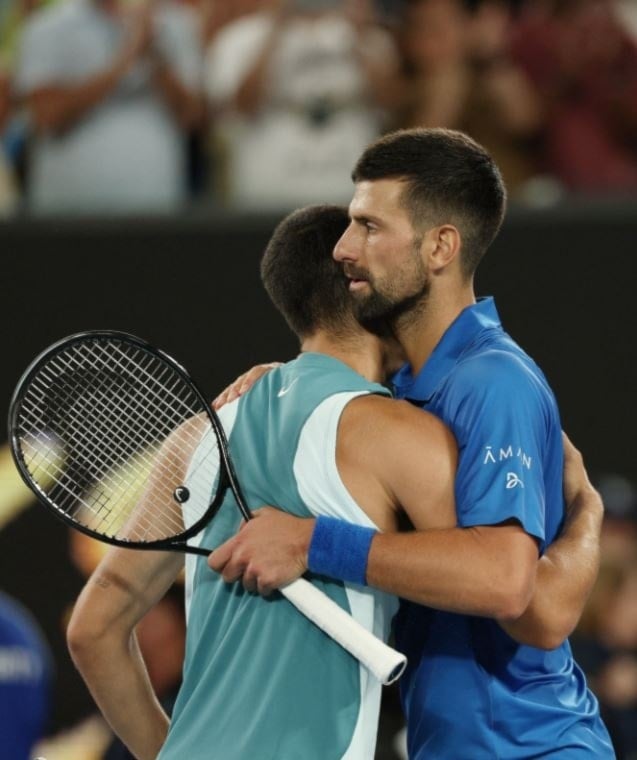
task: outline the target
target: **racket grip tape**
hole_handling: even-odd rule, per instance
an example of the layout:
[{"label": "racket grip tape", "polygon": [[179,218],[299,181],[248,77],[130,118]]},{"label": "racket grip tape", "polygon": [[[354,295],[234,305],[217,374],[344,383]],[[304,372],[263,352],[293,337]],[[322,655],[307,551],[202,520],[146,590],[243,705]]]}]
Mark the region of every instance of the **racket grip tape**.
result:
[{"label": "racket grip tape", "polygon": [[383,642],[357,621],[335,602],[305,579],[299,579],[281,588],[280,592],[303,614],[366,667],[379,681],[386,685],[395,681],[402,675],[407,663],[407,657]]}]

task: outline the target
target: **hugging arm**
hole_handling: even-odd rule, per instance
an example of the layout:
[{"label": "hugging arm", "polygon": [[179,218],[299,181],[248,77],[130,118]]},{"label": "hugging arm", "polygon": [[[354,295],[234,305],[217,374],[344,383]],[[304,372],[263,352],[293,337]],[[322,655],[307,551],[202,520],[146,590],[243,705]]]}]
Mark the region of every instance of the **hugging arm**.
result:
[{"label": "hugging arm", "polygon": [[575,448],[568,438],[564,435],[565,463],[564,489],[567,506],[565,523],[561,533],[538,562],[535,593],[523,614],[516,620],[501,623],[507,632],[519,642],[546,649],[556,648],[570,635],[580,619],[583,609],[597,577],[600,555],[600,536],[603,514],[603,504],[601,498],[589,481],[580,452]]}]

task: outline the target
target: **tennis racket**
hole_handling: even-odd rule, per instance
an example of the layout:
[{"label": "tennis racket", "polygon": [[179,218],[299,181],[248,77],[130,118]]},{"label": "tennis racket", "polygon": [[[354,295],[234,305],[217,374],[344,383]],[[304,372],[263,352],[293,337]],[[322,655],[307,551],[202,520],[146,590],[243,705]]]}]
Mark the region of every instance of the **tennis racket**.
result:
[{"label": "tennis racket", "polygon": [[[187,372],[174,359],[135,336],[113,331],[91,331],[71,336],[52,345],[34,360],[18,383],[9,410],[9,435],[13,456],[23,479],[40,501],[65,523],[103,542],[134,549],[171,550],[206,556],[212,551],[190,542],[215,515],[229,488],[245,521],[252,518],[231,461],[221,421]],[[279,590],[295,607],[367,667],[382,683],[390,683],[401,676],[407,659],[370,633],[334,602],[305,579],[299,579]]]}]

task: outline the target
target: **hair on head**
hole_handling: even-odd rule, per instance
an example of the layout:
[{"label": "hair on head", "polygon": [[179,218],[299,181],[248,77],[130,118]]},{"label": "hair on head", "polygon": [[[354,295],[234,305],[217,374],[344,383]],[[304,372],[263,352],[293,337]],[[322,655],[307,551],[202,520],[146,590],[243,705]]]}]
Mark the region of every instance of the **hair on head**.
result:
[{"label": "hair on head", "polygon": [[420,230],[447,223],[457,227],[462,238],[461,264],[464,275],[469,278],[473,275],[481,259],[500,229],[506,208],[506,190],[499,169],[487,151],[466,134],[455,130],[417,128],[390,133],[370,145],[364,152],[355,167],[352,176],[354,182],[400,179],[406,183],[402,201],[411,218],[414,228]]},{"label": "hair on head", "polygon": [[347,284],[342,269],[334,260],[332,254],[335,246],[349,224],[348,212],[344,207],[329,205],[317,205],[300,209],[290,214],[278,224],[266,248],[261,263],[261,278],[270,299],[286,320],[293,331],[301,338],[309,336],[319,329],[328,329],[338,335],[347,333],[355,323],[351,308]]}]

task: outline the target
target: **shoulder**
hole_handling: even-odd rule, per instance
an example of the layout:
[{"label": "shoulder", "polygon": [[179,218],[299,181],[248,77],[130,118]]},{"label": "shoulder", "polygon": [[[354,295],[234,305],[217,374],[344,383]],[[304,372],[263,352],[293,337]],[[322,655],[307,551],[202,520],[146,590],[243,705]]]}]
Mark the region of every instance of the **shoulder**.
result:
[{"label": "shoulder", "polygon": [[514,351],[498,349],[486,351],[459,363],[449,379],[445,391],[444,410],[443,417],[452,427],[462,447],[470,440],[477,440],[486,433],[494,435],[498,432],[510,434],[515,431],[526,436],[535,435],[540,441],[549,429],[560,425],[559,412],[556,400],[542,373],[534,362],[520,350]]},{"label": "shoulder", "polygon": [[530,358],[520,350],[515,350],[502,346],[496,346],[460,361],[449,379],[448,391],[459,399],[474,398],[487,402],[508,399],[547,399],[550,391],[540,370]]},{"label": "shoulder", "polygon": [[345,407],[339,428],[339,439],[356,445],[352,450],[373,449],[381,456],[388,452],[398,452],[410,448],[430,451],[455,450],[455,440],[451,432],[440,419],[428,412],[416,407],[405,401],[398,401],[378,395],[370,394],[355,398]]}]

